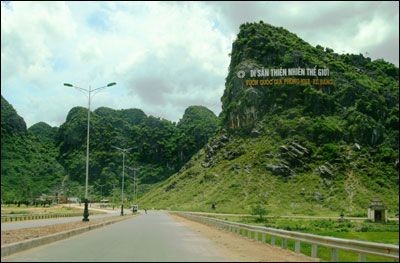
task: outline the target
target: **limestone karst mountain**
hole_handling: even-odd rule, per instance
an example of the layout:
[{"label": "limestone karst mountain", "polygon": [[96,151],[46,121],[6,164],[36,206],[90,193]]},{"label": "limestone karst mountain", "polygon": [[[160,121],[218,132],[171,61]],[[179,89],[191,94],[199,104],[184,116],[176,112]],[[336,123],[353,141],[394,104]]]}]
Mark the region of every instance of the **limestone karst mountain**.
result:
[{"label": "limestone karst mountain", "polygon": [[344,210],[346,214],[364,215],[371,199],[377,197],[384,201],[392,215],[398,213],[399,125],[399,68],[382,60],[372,60],[360,54],[337,54],[332,49],[319,46],[314,47],[285,29],[261,22],[241,24],[239,33],[232,46],[231,60],[222,101],[222,111],[220,117],[222,128],[179,172],[142,197],[141,202],[150,207],[208,211],[215,201],[218,212],[250,212],[250,206],[262,204],[275,214],[300,214],[339,213]]}]

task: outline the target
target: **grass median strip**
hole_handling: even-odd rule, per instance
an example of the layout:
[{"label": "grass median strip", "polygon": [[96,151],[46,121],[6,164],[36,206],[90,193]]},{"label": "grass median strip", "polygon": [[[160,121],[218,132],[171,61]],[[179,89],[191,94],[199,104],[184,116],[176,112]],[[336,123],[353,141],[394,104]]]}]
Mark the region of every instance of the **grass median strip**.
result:
[{"label": "grass median strip", "polygon": [[[119,219],[119,217],[111,217],[109,218],[105,218],[93,219],[88,222],[82,222],[82,221],[66,223],[37,227],[17,229],[4,231],[1,231],[1,246],[8,244],[19,242],[36,238],[46,236],[57,233],[66,231],[99,224],[111,221],[115,221]],[[122,218],[129,218],[132,216],[127,216]]]}]

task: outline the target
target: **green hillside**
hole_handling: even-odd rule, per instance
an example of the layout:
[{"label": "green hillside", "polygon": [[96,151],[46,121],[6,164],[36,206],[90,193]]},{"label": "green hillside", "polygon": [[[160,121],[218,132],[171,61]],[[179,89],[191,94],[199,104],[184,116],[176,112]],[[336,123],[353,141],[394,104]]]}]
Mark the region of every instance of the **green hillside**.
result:
[{"label": "green hillside", "polygon": [[[63,167],[58,163],[56,159],[58,151],[51,139],[45,135],[53,136],[52,129],[48,124],[39,124],[27,130],[25,122],[17,113],[13,107],[1,96],[1,195],[2,202],[32,200],[39,197],[42,194],[54,194],[59,190],[58,188],[66,174]],[[40,130],[43,137],[36,137],[35,133]]]},{"label": "green hillside", "polygon": [[58,127],[52,127],[46,123],[44,122],[40,122],[35,124],[28,128],[28,132],[29,132],[35,136],[40,140],[43,142],[53,143],[54,145],[58,131]]},{"label": "green hillside", "polygon": [[[167,120],[145,115],[140,109],[117,110],[101,107],[91,113],[90,150],[90,176],[95,192],[101,190],[100,185],[103,185],[103,194],[107,196],[111,195],[113,186],[120,185],[122,169],[122,154],[110,146],[125,148],[134,147],[126,157],[126,165],[133,167],[140,167],[137,173],[141,185],[140,192],[145,191],[155,183],[162,181],[179,170],[184,163],[207,142],[208,138],[215,133],[217,126],[209,125],[218,121],[214,113],[205,108],[188,107],[181,121],[177,124]],[[70,110],[65,123],[60,126],[57,139],[57,143],[60,148],[59,161],[65,168],[71,179],[78,182],[84,182],[85,174],[87,109],[80,107],[76,107]],[[127,169],[126,187],[131,190],[133,186],[133,173]],[[190,114],[195,114],[198,109],[196,118],[192,118]]]},{"label": "green hillside", "polygon": [[[346,215],[366,215],[366,210],[372,198],[378,197],[387,205],[390,215],[398,214],[399,158],[398,152],[399,144],[398,116],[399,110],[399,68],[382,60],[372,60],[361,55],[346,54],[340,55],[330,49],[319,46],[313,47],[285,29],[275,27],[261,22],[243,24],[237,37],[232,46],[231,61],[223,95],[220,119],[222,128],[180,171],[140,198],[140,204],[149,207],[209,211],[212,203],[216,203],[216,212],[250,213],[255,205],[260,204],[273,214],[303,214],[307,215],[326,214],[339,215],[343,210]],[[322,85],[285,83],[282,76],[282,84],[248,86],[246,81],[252,79],[251,70],[263,68],[306,68],[329,69],[330,85]],[[244,79],[238,72],[244,72]]]},{"label": "green hillside", "polygon": [[[179,170],[192,155],[199,150],[216,131],[218,120],[214,113],[202,106],[191,106],[185,112],[178,124],[164,119],[148,116],[140,109],[128,109],[116,110],[102,106],[91,113],[90,130],[89,194],[93,200],[103,197],[119,196],[122,179],[122,158],[121,153],[115,150],[112,145],[123,148],[134,147],[126,157],[126,166],[139,167],[137,174],[140,186],[140,193],[145,192],[155,184],[167,178]],[[53,195],[57,193],[65,195],[83,197],[86,171],[86,153],[87,109],[82,107],[75,107],[70,110],[64,123],[59,127],[53,127],[43,122],[32,125],[27,131],[23,118],[19,116],[11,105],[2,97],[1,105],[2,121],[1,125],[2,133],[1,157],[2,195],[3,201],[31,201],[43,193]],[[125,181],[126,196],[131,200],[133,192],[133,172],[127,169]]]}]

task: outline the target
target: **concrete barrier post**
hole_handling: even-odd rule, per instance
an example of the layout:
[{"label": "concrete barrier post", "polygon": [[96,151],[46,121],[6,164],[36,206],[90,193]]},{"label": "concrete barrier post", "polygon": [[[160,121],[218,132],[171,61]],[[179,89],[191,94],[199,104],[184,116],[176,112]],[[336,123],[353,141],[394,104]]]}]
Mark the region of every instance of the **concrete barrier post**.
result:
[{"label": "concrete barrier post", "polygon": [[281,243],[282,247],[282,248],[286,249],[287,247],[287,239],[285,238],[282,239],[282,245]]},{"label": "concrete barrier post", "polygon": [[312,246],[311,249],[311,257],[316,258],[317,258],[318,246],[315,244],[310,245]]},{"label": "concrete barrier post", "polygon": [[300,253],[301,248],[301,244],[299,240],[298,242],[296,239],[295,244],[295,251],[296,253]]},{"label": "concrete barrier post", "polygon": [[331,262],[338,262],[338,249],[336,248],[332,248]]},{"label": "concrete barrier post", "polygon": [[363,253],[359,253],[358,256],[358,261],[361,262],[366,262],[366,255]]}]

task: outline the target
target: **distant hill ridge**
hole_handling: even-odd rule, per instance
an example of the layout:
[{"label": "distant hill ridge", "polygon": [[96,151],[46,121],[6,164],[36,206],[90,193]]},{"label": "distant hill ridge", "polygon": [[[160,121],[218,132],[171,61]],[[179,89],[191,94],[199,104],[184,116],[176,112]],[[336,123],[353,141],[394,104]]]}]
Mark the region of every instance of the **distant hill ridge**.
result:
[{"label": "distant hill ridge", "polygon": [[[202,106],[192,106],[187,108],[181,120],[177,123],[147,115],[141,109],[128,109],[116,110],[105,107],[98,108],[91,113],[90,139],[89,184],[92,198],[100,199],[101,192],[104,196],[118,195],[122,179],[122,162],[121,153],[115,150],[112,145],[124,148],[134,147],[125,159],[126,165],[140,168],[136,175],[141,185],[139,194],[149,189],[152,185],[165,179],[180,169],[185,162],[206,143],[209,137],[214,134],[218,126],[218,120],[213,112]],[[53,195],[58,194],[83,197],[85,179],[86,157],[87,109],[83,107],[73,107],[67,115],[66,120],[60,127],[53,127],[43,122],[36,123],[27,129],[23,119],[5,99],[1,97],[1,115],[2,143],[1,148],[2,200],[7,201],[30,201],[38,197],[43,193]],[[131,172],[127,169],[125,183],[127,197],[132,199],[133,180]]]}]

